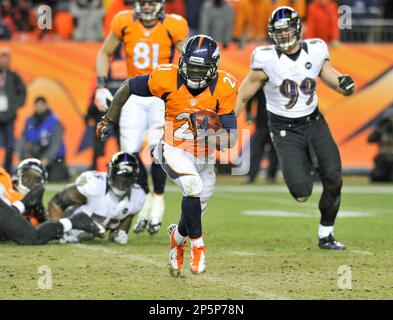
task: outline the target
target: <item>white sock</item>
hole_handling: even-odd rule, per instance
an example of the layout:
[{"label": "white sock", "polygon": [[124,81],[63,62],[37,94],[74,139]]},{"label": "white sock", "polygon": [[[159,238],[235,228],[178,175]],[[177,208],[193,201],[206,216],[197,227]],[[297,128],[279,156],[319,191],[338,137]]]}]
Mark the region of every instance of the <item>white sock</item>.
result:
[{"label": "white sock", "polygon": [[185,242],[187,237],[184,236],[179,233],[178,228],[176,228],[174,236],[174,238],[177,244],[181,245]]},{"label": "white sock", "polygon": [[153,194],[152,198],[151,213],[150,219],[150,223],[154,225],[155,224],[162,223],[165,207],[164,198],[164,194],[156,195],[158,194]]},{"label": "white sock", "polygon": [[191,246],[193,247],[197,247],[204,246],[204,242],[202,236],[200,237],[195,239],[191,239],[190,237]]},{"label": "white sock", "polygon": [[150,193],[146,195],[145,205],[144,203],[144,205],[140,212],[138,214],[138,222],[142,220],[149,220],[151,211],[152,201],[152,193]]},{"label": "white sock", "polygon": [[65,233],[71,230],[72,228],[72,224],[70,220],[66,218],[63,218],[58,221],[63,225],[64,230],[64,234]]},{"label": "white sock", "polygon": [[318,237],[320,238],[324,238],[328,236],[329,236],[329,234],[333,233],[334,227],[335,226],[327,226],[319,225],[318,232]]}]

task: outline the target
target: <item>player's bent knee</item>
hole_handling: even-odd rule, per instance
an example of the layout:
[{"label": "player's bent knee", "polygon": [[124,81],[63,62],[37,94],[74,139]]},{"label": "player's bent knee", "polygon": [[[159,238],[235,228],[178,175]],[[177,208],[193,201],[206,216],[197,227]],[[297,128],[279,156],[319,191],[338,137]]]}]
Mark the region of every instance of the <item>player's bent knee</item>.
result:
[{"label": "player's bent knee", "polygon": [[195,175],[188,175],[180,178],[181,183],[184,195],[184,196],[191,197],[199,197],[203,189],[203,185],[202,181],[200,177]]},{"label": "player's bent knee", "polygon": [[341,173],[337,172],[331,172],[333,173],[328,173],[322,177],[323,184],[329,189],[329,190],[338,192],[341,190],[343,182],[342,179]]}]

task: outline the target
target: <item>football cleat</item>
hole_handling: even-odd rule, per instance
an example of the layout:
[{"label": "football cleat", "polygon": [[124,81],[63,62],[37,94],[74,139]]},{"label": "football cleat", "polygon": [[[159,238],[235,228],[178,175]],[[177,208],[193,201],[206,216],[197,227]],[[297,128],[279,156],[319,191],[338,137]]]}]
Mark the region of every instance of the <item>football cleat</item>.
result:
[{"label": "football cleat", "polygon": [[77,236],[74,235],[69,232],[68,232],[63,235],[63,236],[59,241],[60,244],[79,243],[80,242]]},{"label": "football cleat", "polygon": [[151,222],[148,224],[147,231],[148,231],[150,235],[154,235],[156,233],[161,229],[161,225],[163,225],[161,223],[153,224]]},{"label": "football cleat", "polygon": [[143,232],[146,228],[148,224],[148,220],[140,220],[135,226],[133,230],[133,232],[137,234]]},{"label": "football cleat", "polygon": [[206,268],[206,247],[204,246],[199,246],[197,247],[195,246],[191,248],[190,264],[191,272],[195,274],[199,274],[205,272]]},{"label": "football cleat", "polygon": [[319,239],[319,246],[321,249],[336,250],[342,250],[346,249],[345,245],[342,244],[336,241],[335,241],[334,237],[332,233],[330,233],[329,236],[322,238]]},{"label": "football cleat", "polygon": [[174,277],[178,277],[180,276],[181,268],[183,263],[184,255],[186,244],[178,245],[174,238],[174,235],[177,228],[177,224],[173,224],[168,227],[168,231],[170,238],[170,247],[169,260],[170,262],[168,266],[170,275]]}]

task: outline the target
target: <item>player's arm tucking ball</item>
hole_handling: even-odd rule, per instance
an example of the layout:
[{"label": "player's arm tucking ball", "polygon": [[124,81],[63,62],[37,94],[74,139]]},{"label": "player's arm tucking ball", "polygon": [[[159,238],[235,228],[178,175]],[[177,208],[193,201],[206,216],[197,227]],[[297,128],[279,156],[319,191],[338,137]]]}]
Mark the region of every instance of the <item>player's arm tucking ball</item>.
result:
[{"label": "player's arm tucking ball", "polygon": [[326,60],[323,65],[321,70],[320,77],[325,84],[329,86],[329,87],[346,96],[353,94],[355,87],[355,83],[349,75],[344,75],[334,69],[330,61]]},{"label": "player's arm tucking ball", "polygon": [[238,94],[235,107],[235,115],[238,116],[241,112],[244,106],[249,100],[264,84],[269,78],[263,70],[250,70],[250,71],[245,79],[241,84],[239,88]]}]

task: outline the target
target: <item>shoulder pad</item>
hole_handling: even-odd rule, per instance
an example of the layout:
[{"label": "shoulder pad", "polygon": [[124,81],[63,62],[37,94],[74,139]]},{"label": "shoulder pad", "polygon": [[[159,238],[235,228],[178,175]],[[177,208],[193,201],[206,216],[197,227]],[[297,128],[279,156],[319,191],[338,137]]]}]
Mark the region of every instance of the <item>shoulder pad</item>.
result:
[{"label": "shoulder pad", "polygon": [[273,45],[269,46],[262,46],[258,47],[253,51],[251,61],[251,69],[262,69],[265,63],[267,63],[272,57],[275,53],[275,49]]},{"label": "shoulder pad", "polygon": [[103,194],[105,194],[107,177],[106,179],[106,173],[99,172],[95,171],[88,171],[81,174],[77,179],[75,184],[77,188],[80,193],[87,197],[97,196]]}]

